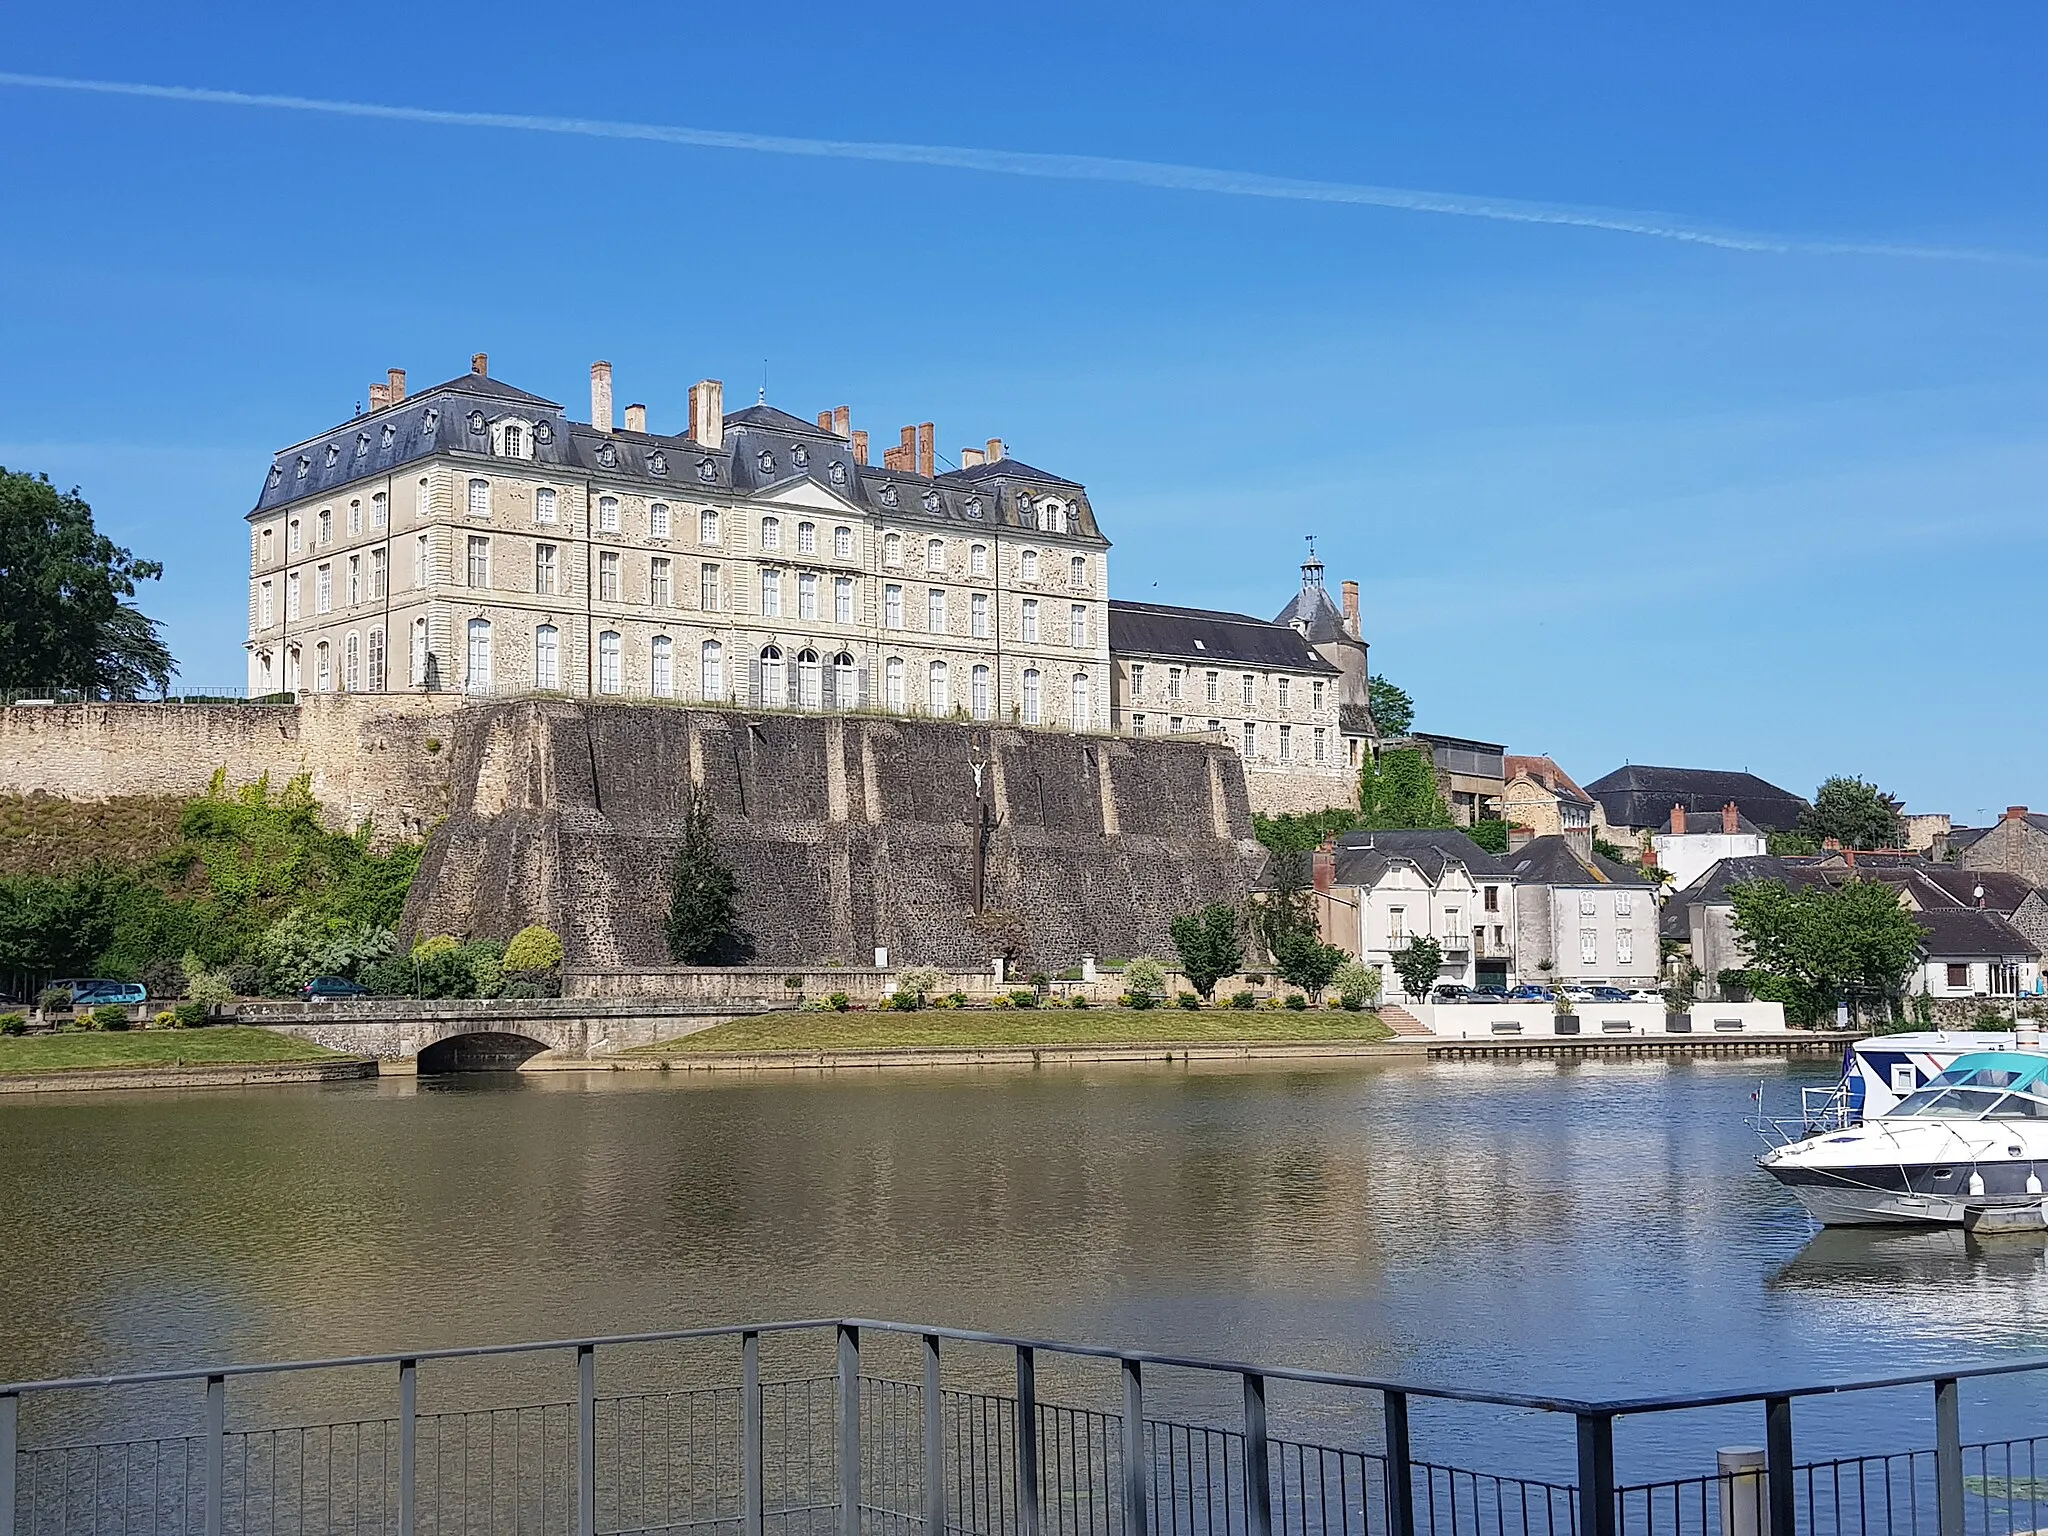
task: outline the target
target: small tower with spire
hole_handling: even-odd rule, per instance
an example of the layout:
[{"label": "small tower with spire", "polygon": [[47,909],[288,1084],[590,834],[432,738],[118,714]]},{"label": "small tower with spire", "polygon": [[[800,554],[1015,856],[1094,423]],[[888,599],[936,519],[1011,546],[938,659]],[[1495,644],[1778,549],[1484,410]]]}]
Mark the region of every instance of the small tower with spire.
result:
[{"label": "small tower with spire", "polygon": [[1308,550],[1307,558],[1302,565],[1302,589],[1305,594],[1320,592],[1324,589],[1324,565],[1317,555],[1314,535],[1307,535],[1306,539]]}]

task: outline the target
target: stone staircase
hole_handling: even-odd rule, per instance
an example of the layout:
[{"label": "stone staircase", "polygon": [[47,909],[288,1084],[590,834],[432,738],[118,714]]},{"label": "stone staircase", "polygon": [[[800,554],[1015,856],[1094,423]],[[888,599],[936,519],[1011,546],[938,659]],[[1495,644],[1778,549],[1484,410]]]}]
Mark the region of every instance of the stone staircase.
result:
[{"label": "stone staircase", "polygon": [[1408,1038],[1435,1038],[1431,1031],[1409,1011],[1398,1005],[1382,1003],[1379,1009],[1379,1018],[1392,1029],[1397,1037]]}]

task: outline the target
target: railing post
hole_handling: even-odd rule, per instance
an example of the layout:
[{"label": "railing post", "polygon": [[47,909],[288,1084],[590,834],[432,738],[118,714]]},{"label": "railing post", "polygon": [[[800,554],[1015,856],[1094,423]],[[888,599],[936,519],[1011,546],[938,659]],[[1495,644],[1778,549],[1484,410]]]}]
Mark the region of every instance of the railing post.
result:
[{"label": "railing post", "polygon": [[1796,1502],[1791,1399],[1784,1397],[1773,1397],[1766,1400],[1766,1475],[1769,1536],[1795,1536]]},{"label": "railing post", "polygon": [[742,1334],[743,1379],[742,1392],[742,1502],[743,1536],[763,1536],[765,1515],[763,1457],[763,1406],[759,1359],[759,1334],[748,1330]]},{"label": "railing post", "polygon": [[947,1525],[947,1501],[944,1477],[944,1430],[940,1372],[940,1341],[936,1335],[926,1334],[923,1338],[923,1362],[924,1498],[927,1536],[944,1536]]},{"label": "railing post", "polygon": [[840,1502],[839,1536],[859,1536],[861,1513],[860,1369],[858,1328],[842,1323],[837,1327],[838,1427],[838,1462]]},{"label": "railing post", "polygon": [[16,1464],[18,1448],[18,1417],[19,1399],[15,1393],[0,1394],[0,1536],[11,1536],[15,1529]]},{"label": "railing post", "polygon": [[1256,1373],[1246,1372],[1242,1376],[1244,1407],[1244,1472],[1247,1497],[1247,1536],[1271,1536],[1271,1515],[1270,1448],[1267,1415],[1265,1379]]},{"label": "railing post", "polygon": [[1954,1377],[1935,1381],[1937,1522],[1938,1536],[1964,1536],[1964,1487],[1958,1385]]},{"label": "railing post", "polygon": [[1035,1383],[1035,1353],[1031,1347],[1021,1345],[1016,1348],[1017,1396],[1016,1400],[1015,1447],[1019,1520],[1019,1536],[1039,1536],[1041,1487],[1040,1482],[1037,1401]]},{"label": "railing post", "polygon": [[1412,1479],[1408,1396],[1405,1392],[1389,1390],[1383,1393],[1387,1527],[1389,1536],[1414,1536],[1414,1494]]},{"label": "railing post", "polygon": [[206,1452],[205,1457],[204,1536],[221,1536],[224,1522],[225,1440],[225,1376],[209,1375],[206,1385],[205,1423]]},{"label": "railing post", "polygon": [[577,1536],[596,1536],[596,1405],[594,1345],[577,1346],[577,1453],[576,1476],[577,1487],[576,1520]]},{"label": "railing post", "polygon": [[416,1384],[417,1360],[405,1359],[400,1362],[399,1459],[399,1493],[398,1526],[399,1536],[414,1536],[415,1526],[416,1423],[417,1411]]},{"label": "railing post", "polygon": [[1140,1363],[1136,1359],[1124,1358],[1120,1360],[1123,1390],[1122,1435],[1123,1485],[1123,1536],[1147,1536],[1149,1471]]},{"label": "railing post", "polygon": [[1618,1525],[1613,1454],[1613,1416],[1605,1413],[1581,1413],[1576,1416],[1577,1430],[1578,1486],[1580,1510],[1579,1536],[1618,1536]]}]

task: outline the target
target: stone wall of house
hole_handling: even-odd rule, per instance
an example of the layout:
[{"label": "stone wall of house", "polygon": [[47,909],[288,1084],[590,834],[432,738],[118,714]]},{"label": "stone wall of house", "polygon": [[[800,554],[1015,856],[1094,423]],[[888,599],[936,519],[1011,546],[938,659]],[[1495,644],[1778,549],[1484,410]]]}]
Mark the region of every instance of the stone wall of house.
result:
[{"label": "stone wall of house", "polygon": [[449,810],[448,771],[458,734],[458,700],[445,696],[350,696],[315,696],[299,706],[133,704],[17,706],[0,709],[0,794],[45,794],[83,802],[133,796],[188,796],[203,793],[220,770],[231,785],[247,784],[266,774],[277,785],[302,772],[335,825],[351,829],[370,824],[380,839],[417,838]]},{"label": "stone wall of house", "polygon": [[2019,875],[2036,887],[2048,886],[2048,834],[2036,828],[2023,816],[2009,816],[2002,819],[1962,851],[1959,862],[1964,869],[2000,871]]},{"label": "stone wall of house", "polygon": [[1356,809],[1358,804],[1358,775],[1340,764],[1285,767],[1254,764],[1242,769],[1252,811],[1267,815],[1312,812],[1336,808]]},{"label": "stone wall of house", "polygon": [[[1165,926],[1173,916],[1209,901],[1243,899],[1257,858],[1243,773],[1235,754],[1223,746],[866,717],[559,702],[488,704],[466,712],[453,763],[454,814],[434,832],[406,917],[406,930],[504,937],[531,921],[560,932],[572,970],[633,970],[666,966],[667,881],[691,793],[707,794],[715,808],[725,856],[738,877],[742,921],[760,963],[801,965],[862,962],[886,946],[894,963],[977,970],[1021,931],[1033,965],[1052,970],[1081,958],[1171,952]],[[975,764],[981,763],[993,814],[983,918],[973,910]]]}]

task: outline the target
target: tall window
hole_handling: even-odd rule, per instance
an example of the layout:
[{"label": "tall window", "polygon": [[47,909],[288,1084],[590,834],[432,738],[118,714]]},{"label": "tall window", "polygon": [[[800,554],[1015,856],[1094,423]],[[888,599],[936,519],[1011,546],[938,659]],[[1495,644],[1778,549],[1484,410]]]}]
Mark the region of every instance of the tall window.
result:
[{"label": "tall window", "polygon": [[928,590],[927,609],[927,630],[935,634],[943,634],[947,628],[947,616],[946,593],[942,588],[932,588]]},{"label": "tall window", "polygon": [[1172,701],[1179,701],[1182,695],[1182,671],[1180,667],[1175,666],[1168,669],[1167,690],[1167,698]]},{"label": "tall window", "polygon": [[1131,715],[1132,731],[1133,736],[1145,736],[1147,732],[1147,717],[1143,712]]},{"label": "tall window", "polygon": [[354,693],[361,691],[361,644],[359,635],[351,630],[344,639],[343,686],[344,691]]},{"label": "tall window", "polygon": [[301,535],[300,524],[297,519],[293,519],[288,525],[287,538],[287,554],[296,556],[301,550]]},{"label": "tall window", "polygon": [[560,689],[560,640],[558,628],[551,624],[543,624],[537,627],[535,634],[535,687],[545,692]]},{"label": "tall window", "polygon": [[488,537],[471,535],[467,540],[467,585],[477,588],[487,588],[490,584],[490,541]]},{"label": "tall window", "polygon": [[805,571],[798,574],[798,616],[800,620],[815,621],[819,618],[818,587],[818,575],[814,572]]},{"label": "tall window", "polygon": [[540,524],[556,524],[558,514],[557,493],[553,488],[543,487],[535,492],[535,521]]},{"label": "tall window", "polygon": [[1327,761],[1327,731],[1325,727],[1317,726],[1313,728],[1312,754],[1314,763],[1321,764]]},{"label": "tall window", "polygon": [[468,481],[467,500],[467,510],[470,517],[478,519],[486,519],[490,516],[491,506],[490,486],[487,480],[480,478],[473,478]]},{"label": "tall window", "polygon": [[[1069,625],[1069,645],[1075,648],[1085,648],[1087,644],[1087,607],[1081,604],[1070,605]],[[1215,673],[1210,675],[1211,689],[1211,702],[1215,700]]]},{"label": "tall window", "polygon": [[416,536],[414,551],[414,589],[423,589],[428,585],[430,560],[429,535],[423,533]]},{"label": "tall window", "polygon": [[841,526],[834,529],[834,557],[841,560],[850,560],[853,556],[853,540],[851,528]]},{"label": "tall window", "polygon": [[387,589],[387,567],[388,551],[381,547],[372,550],[369,555],[370,567],[370,599],[379,600],[385,597]]},{"label": "tall window", "polygon": [[722,644],[716,640],[705,640],[700,647],[700,689],[702,698],[707,701],[719,702],[727,698]]},{"label": "tall window", "polygon": [[597,674],[598,691],[603,694],[619,694],[622,690],[622,637],[618,632],[606,630],[600,634],[598,643]]},{"label": "tall window", "polygon": [[809,555],[817,552],[816,525],[807,521],[798,523],[797,532],[797,553]]},{"label": "tall window", "polygon": [[649,508],[649,534],[651,538],[665,540],[671,538],[671,516],[669,506],[662,502],[654,502]]},{"label": "tall window", "polygon": [[887,709],[900,710],[904,707],[905,687],[905,665],[902,659],[891,657],[885,661],[885,679],[884,702]]},{"label": "tall window", "polygon": [[619,501],[617,497],[608,495],[599,497],[597,523],[598,531],[614,533],[620,531],[620,520]]},{"label": "tall window", "polygon": [[760,526],[760,547],[764,550],[780,550],[782,546],[781,531],[779,518],[770,516],[762,518]]},{"label": "tall window", "polygon": [[367,639],[368,690],[374,693],[381,693],[387,688],[385,634],[381,627],[368,630]]},{"label": "tall window", "polygon": [[1311,682],[1311,705],[1314,710],[1320,711],[1324,708],[1325,698],[1325,684],[1319,680]]},{"label": "tall window", "polygon": [[928,574],[943,574],[946,568],[945,547],[944,540],[940,538],[933,538],[927,541],[925,566]]},{"label": "tall window", "polygon": [[323,564],[316,570],[316,612],[324,614],[332,610],[332,571],[331,566]]},{"label": "tall window", "polygon": [[504,453],[508,456],[524,457],[524,434],[521,425],[507,423],[504,427],[502,436]]},{"label": "tall window", "polygon": [[260,555],[261,563],[267,565],[272,559],[273,528],[266,527],[261,531],[260,542]]},{"label": "tall window", "polygon": [[540,595],[552,595],[556,593],[558,582],[558,546],[547,543],[535,545],[535,592]]},{"label": "tall window", "polygon": [[333,515],[331,510],[324,510],[318,514],[319,544],[323,546],[331,544],[333,535]]},{"label": "tall window", "polygon": [[760,570],[761,589],[760,614],[765,617],[779,617],[782,612],[782,574],[781,569],[771,567]]},{"label": "tall window", "polygon": [[990,668],[984,664],[976,664],[971,671],[971,713],[976,720],[988,720],[991,716],[990,682],[991,678]]},{"label": "tall window", "polygon": [[618,551],[599,551],[598,584],[598,597],[600,601],[615,602],[620,600],[620,579],[621,557]]},{"label": "tall window", "polygon": [[1072,679],[1070,692],[1071,724],[1077,730],[1088,728],[1093,722],[1092,681],[1087,673],[1076,673]]},{"label": "tall window", "polygon": [[1255,698],[1255,674],[1243,674],[1241,679],[1242,697],[1242,707],[1248,710],[1254,708]]},{"label": "tall window", "polygon": [[781,707],[787,704],[787,676],[783,654],[779,648],[771,645],[761,651],[759,666],[760,692],[756,702],[766,707]]},{"label": "tall window", "polygon": [[1284,710],[1288,709],[1290,704],[1290,679],[1282,677],[1277,680],[1277,701],[1279,709]]},{"label": "tall window", "polygon": [[421,477],[417,483],[415,504],[416,520],[427,521],[431,515],[431,485],[428,477]]},{"label": "tall window", "polygon": [[886,628],[899,630],[904,627],[902,586],[888,583],[885,588],[884,620]]},{"label": "tall window", "polygon": [[1023,675],[1022,715],[1024,723],[1035,725],[1041,722],[1041,674],[1037,668],[1027,668]]},{"label": "tall window", "polygon": [[409,681],[412,686],[424,686],[427,680],[428,660],[428,631],[426,618],[422,617],[413,621],[410,634]]},{"label": "tall window", "polygon": [[672,604],[672,571],[670,558],[657,556],[650,559],[649,600],[653,606],[666,608]]},{"label": "tall window", "polygon": [[970,634],[977,638],[986,638],[989,633],[989,594],[977,592],[970,595]]},{"label": "tall window", "polygon": [[287,575],[285,588],[286,596],[286,617],[291,620],[300,617],[300,573],[294,572]]},{"label": "tall window", "polygon": [[709,545],[716,545],[720,539],[720,515],[716,509],[707,508],[700,511],[700,523],[699,538],[700,542]]},{"label": "tall window", "polygon": [[259,628],[269,628],[274,621],[273,608],[273,590],[270,581],[264,581],[259,588]]},{"label": "tall window", "polygon": [[362,587],[361,556],[352,554],[348,559],[346,570],[346,587],[347,605],[351,607],[359,605],[362,601]]},{"label": "tall window", "polygon": [[988,573],[988,550],[986,545],[975,543],[970,546],[969,559],[970,576],[985,577]]},{"label": "tall window", "polygon": [[700,566],[700,608],[705,611],[717,611],[723,608],[721,569],[717,564],[707,564]]},{"label": "tall window", "polygon": [[323,693],[331,691],[332,685],[332,673],[331,650],[329,643],[321,640],[316,648],[315,691]]},{"label": "tall window", "polygon": [[1580,961],[1583,966],[1596,966],[1598,959],[1598,931],[1594,928],[1582,928],[1579,935],[1580,943]]},{"label": "tall window", "polygon": [[388,527],[389,519],[389,506],[388,497],[385,492],[380,491],[373,494],[372,499],[371,525],[374,530],[382,530]]},{"label": "tall window", "polygon": [[1027,643],[1037,643],[1039,639],[1039,601],[1034,598],[1022,599],[1021,634],[1022,640]]},{"label": "tall window", "polygon": [[1292,750],[1291,725],[1281,723],[1278,727],[1278,760],[1284,764],[1292,762]]},{"label": "tall window", "polygon": [[1071,557],[1069,579],[1071,586],[1078,589],[1086,586],[1087,562],[1084,556],[1076,555]]},{"label": "tall window", "polygon": [[902,539],[900,534],[891,532],[884,535],[882,564],[887,568],[899,568],[902,563]]},{"label": "tall window", "polygon": [[822,707],[822,667],[817,651],[807,648],[797,654],[797,699],[800,708],[816,710]]},{"label": "tall window", "polygon": [[492,627],[488,620],[478,618],[467,621],[467,651],[465,677],[465,690],[471,693],[487,693],[492,685]]},{"label": "tall window", "polygon": [[1617,890],[1614,897],[1614,911],[1619,918],[1632,915],[1632,894],[1624,890]]},{"label": "tall window", "polygon": [[932,714],[940,717],[951,712],[949,677],[947,665],[942,661],[932,661],[928,667],[927,694],[927,709]]},{"label": "tall window", "polygon": [[1037,551],[1026,549],[1021,556],[1021,580],[1033,583],[1039,579],[1039,555]]},{"label": "tall window", "polygon": [[1618,928],[1615,935],[1615,958],[1618,966],[1633,965],[1633,929],[1626,926]]},{"label": "tall window", "polygon": [[855,660],[851,653],[843,651],[834,656],[832,664],[835,703],[841,708],[853,708],[858,706],[858,678]]},{"label": "tall window", "polygon": [[1132,663],[1130,671],[1133,698],[1143,698],[1145,694],[1146,668],[1143,663]]},{"label": "tall window", "polygon": [[350,500],[347,521],[347,531],[352,536],[362,533],[362,510],[360,500]]},{"label": "tall window", "polygon": [[854,583],[852,577],[835,577],[834,586],[834,621],[840,624],[851,624],[853,620],[853,597]]},{"label": "tall window", "polygon": [[1247,720],[1242,726],[1241,756],[1247,760],[1253,760],[1256,756],[1256,724]]},{"label": "tall window", "polygon": [[297,693],[301,685],[301,652],[297,646],[287,647],[284,662],[283,687],[286,691]]}]

